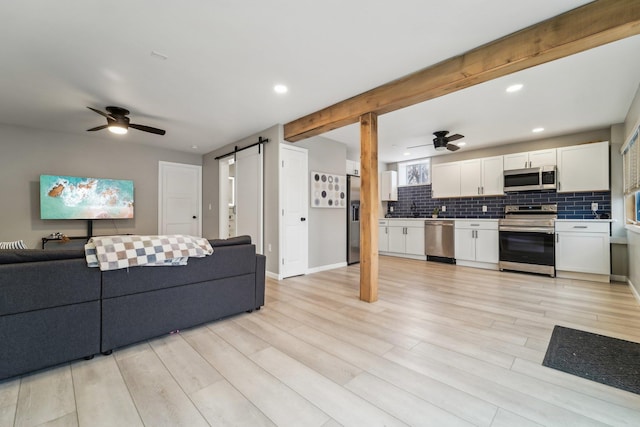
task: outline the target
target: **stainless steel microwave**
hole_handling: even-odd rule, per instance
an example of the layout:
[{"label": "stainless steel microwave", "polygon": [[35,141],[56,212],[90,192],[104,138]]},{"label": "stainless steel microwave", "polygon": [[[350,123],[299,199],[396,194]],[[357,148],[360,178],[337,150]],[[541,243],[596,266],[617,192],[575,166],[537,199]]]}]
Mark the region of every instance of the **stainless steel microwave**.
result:
[{"label": "stainless steel microwave", "polygon": [[557,185],[556,180],[556,166],[543,166],[539,167],[511,170],[504,170],[504,192],[540,190],[556,189]]}]

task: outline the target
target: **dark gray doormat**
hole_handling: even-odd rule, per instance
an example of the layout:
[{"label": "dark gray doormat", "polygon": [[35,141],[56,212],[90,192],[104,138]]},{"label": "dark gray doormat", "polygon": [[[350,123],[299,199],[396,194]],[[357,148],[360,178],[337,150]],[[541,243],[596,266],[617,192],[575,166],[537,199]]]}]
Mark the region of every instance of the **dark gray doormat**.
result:
[{"label": "dark gray doormat", "polygon": [[640,344],[628,341],[555,325],[545,357],[542,364],[545,366],[624,390],[640,394]]}]

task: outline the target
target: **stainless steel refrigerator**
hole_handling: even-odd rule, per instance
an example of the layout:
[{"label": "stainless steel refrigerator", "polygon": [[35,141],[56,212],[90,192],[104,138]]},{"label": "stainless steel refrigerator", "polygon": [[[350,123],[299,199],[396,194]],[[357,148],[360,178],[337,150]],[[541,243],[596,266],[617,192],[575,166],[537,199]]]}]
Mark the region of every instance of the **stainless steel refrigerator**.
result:
[{"label": "stainless steel refrigerator", "polygon": [[360,263],[360,222],[359,218],[360,210],[360,177],[357,176],[347,175],[347,264]]}]

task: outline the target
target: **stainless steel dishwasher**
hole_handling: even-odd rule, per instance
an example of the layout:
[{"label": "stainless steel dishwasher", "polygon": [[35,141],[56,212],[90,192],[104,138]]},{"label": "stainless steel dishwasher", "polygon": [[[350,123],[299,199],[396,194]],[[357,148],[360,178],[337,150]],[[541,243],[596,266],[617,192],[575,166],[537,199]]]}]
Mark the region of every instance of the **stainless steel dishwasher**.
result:
[{"label": "stainless steel dishwasher", "polygon": [[427,220],[425,223],[425,253],[428,261],[438,261],[442,262],[455,263],[455,242],[454,235],[455,229],[453,220]]}]

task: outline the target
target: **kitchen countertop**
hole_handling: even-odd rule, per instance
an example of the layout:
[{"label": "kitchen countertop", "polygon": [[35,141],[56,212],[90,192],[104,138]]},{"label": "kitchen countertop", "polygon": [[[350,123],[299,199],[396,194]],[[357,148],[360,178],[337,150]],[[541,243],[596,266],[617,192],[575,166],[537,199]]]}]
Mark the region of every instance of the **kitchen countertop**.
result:
[{"label": "kitchen countertop", "polygon": [[396,220],[409,221],[407,220],[416,221],[424,221],[429,220],[434,221],[451,220],[453,221],[458,220],[481,221],[498,221],[498,218],[452,218],[440,217],[434,218],[428,217],[422,217],[418,218],[379,218],[379,220]]},{"label": "kitchen countertop", "polygon": [[615,221],[612,219],[597,219],[593,218],[595,219],[557,219],[554,221],[559,222],[593,222],[610,223]]}]

